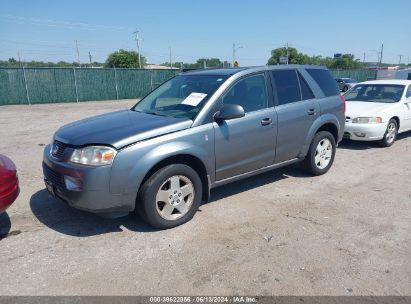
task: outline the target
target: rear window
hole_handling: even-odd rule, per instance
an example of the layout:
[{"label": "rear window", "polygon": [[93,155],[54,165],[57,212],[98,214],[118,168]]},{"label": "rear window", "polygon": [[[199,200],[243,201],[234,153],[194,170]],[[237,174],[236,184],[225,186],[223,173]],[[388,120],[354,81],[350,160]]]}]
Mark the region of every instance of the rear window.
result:
[{"label": "rear window", "polygon": [[307,69],[307,71],[313,78],[317,83],[327,97],[330,96],[339,95],[339,89],[336,82],[332,77],[329,71],[325,69]]}]

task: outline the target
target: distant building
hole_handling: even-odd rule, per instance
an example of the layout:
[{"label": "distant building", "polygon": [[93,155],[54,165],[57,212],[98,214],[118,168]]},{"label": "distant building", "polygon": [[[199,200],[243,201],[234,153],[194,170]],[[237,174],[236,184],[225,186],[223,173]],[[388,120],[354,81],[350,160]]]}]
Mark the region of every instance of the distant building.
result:
[{"label": "distant building", "polygon": [[162,65],[152,64],[146,64],[145,67],[147,69],[160,69],[167,70],[165,69],[179,70],[179,68]]},{"label": "distant building", "polygon": [[407,68],[409,69],[401,69],[403,70],[397,69],[381,69],[377,71],[377,79],[400,79],[411,80],[411,68]]}]

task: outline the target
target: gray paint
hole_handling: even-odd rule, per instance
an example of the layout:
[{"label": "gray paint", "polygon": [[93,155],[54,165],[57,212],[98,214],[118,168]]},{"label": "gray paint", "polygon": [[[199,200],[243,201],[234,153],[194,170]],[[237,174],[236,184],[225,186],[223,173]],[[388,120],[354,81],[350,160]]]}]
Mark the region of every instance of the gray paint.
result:
[{"label": "gray paint", "polygon": [[[287,66],[270,66],[242,69],[233,69],[194,71],[187,74],[217,74],[231,75],[211,97],[197,116],[194,121],[139,113],[129,110],[115,112],[87,119],[67,125],[56,132],[55,138],[73,146],[81,146],[91,144],[106,144],[117,148],[118,152],[112,165],[95,168],[67,163],[67,156],[61,162],[52,158],[49,153],[50,146],[45,147],[44,158],[45,164],[61,174],[83,177],[83,191],[74,193],[63,189],[58,194],[74,207],[95,212],[130,211],[134,209],[138,190],[150,170],[160,162],[174,156],[193,157],[203,164],[207,173],[204,178],[209,189],[219,185],[301,160],[306,156],[310,144],[317,130],[326,124],[331,124],[338,129],[338,141],[342,139],[345,120],[340,96],[325,97],[321,89],[304,69],[324,67],[289,65]],[[219,99],[238,79],[256,73],[266,72],[273,69],[297,69],[305,79],[315,95],[315,99],[279,106],[272,106],[255,112],[247,113],[244,117],[217,123],[211,119],[219,104]],[[260,121],[269,117],[273,123],[263,126]],[[276,96],[270,95],[270,103],[277,105]],[[314,109],[315,115],[308,115],[309,109]]]}]

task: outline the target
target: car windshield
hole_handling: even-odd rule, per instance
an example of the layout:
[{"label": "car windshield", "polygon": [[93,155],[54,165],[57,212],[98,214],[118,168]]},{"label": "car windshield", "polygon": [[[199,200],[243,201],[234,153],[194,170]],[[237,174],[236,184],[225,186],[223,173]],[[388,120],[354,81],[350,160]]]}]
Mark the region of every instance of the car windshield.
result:
[{"label": "car windshield", "polygon": [[356,83],[358,82],[353,79],[349,78],[344,78],[346,79],[343,79],[345,83]]},{"label": "car windshield", "polygon": [[193,119],[211,96],[221,85],[227,78],[227,76],[215,75],[186,75],[182,74],[175,77],[166,82],[159,87],[144,98],[133,107],[132,110],[155,115],[160,115],[181,118],[186,118]]},{"label": "car windshield", "polygon": [[401,99],[405,86],[403,85],[374,84],[373,84],[362,85],[357,85],[354,87],[344,95],[346,101],[358,101],[369,102],[392,103],[397,102]]}]

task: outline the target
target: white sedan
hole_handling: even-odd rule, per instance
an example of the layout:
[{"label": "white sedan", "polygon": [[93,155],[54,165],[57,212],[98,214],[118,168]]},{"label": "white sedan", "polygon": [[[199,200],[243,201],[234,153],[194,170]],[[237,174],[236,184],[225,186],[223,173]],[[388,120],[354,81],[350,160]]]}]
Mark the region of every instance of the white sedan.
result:
[{"label": "white sedan", "polygon": [[346,121],[344,137],[352,140],[369,141],[379,141],[382,145],[387,147],[391,146],[394,142],[398,133],[411,130],[411,80],[378,80],[359,83],[352,88],[344,95],[346,102]]}]

